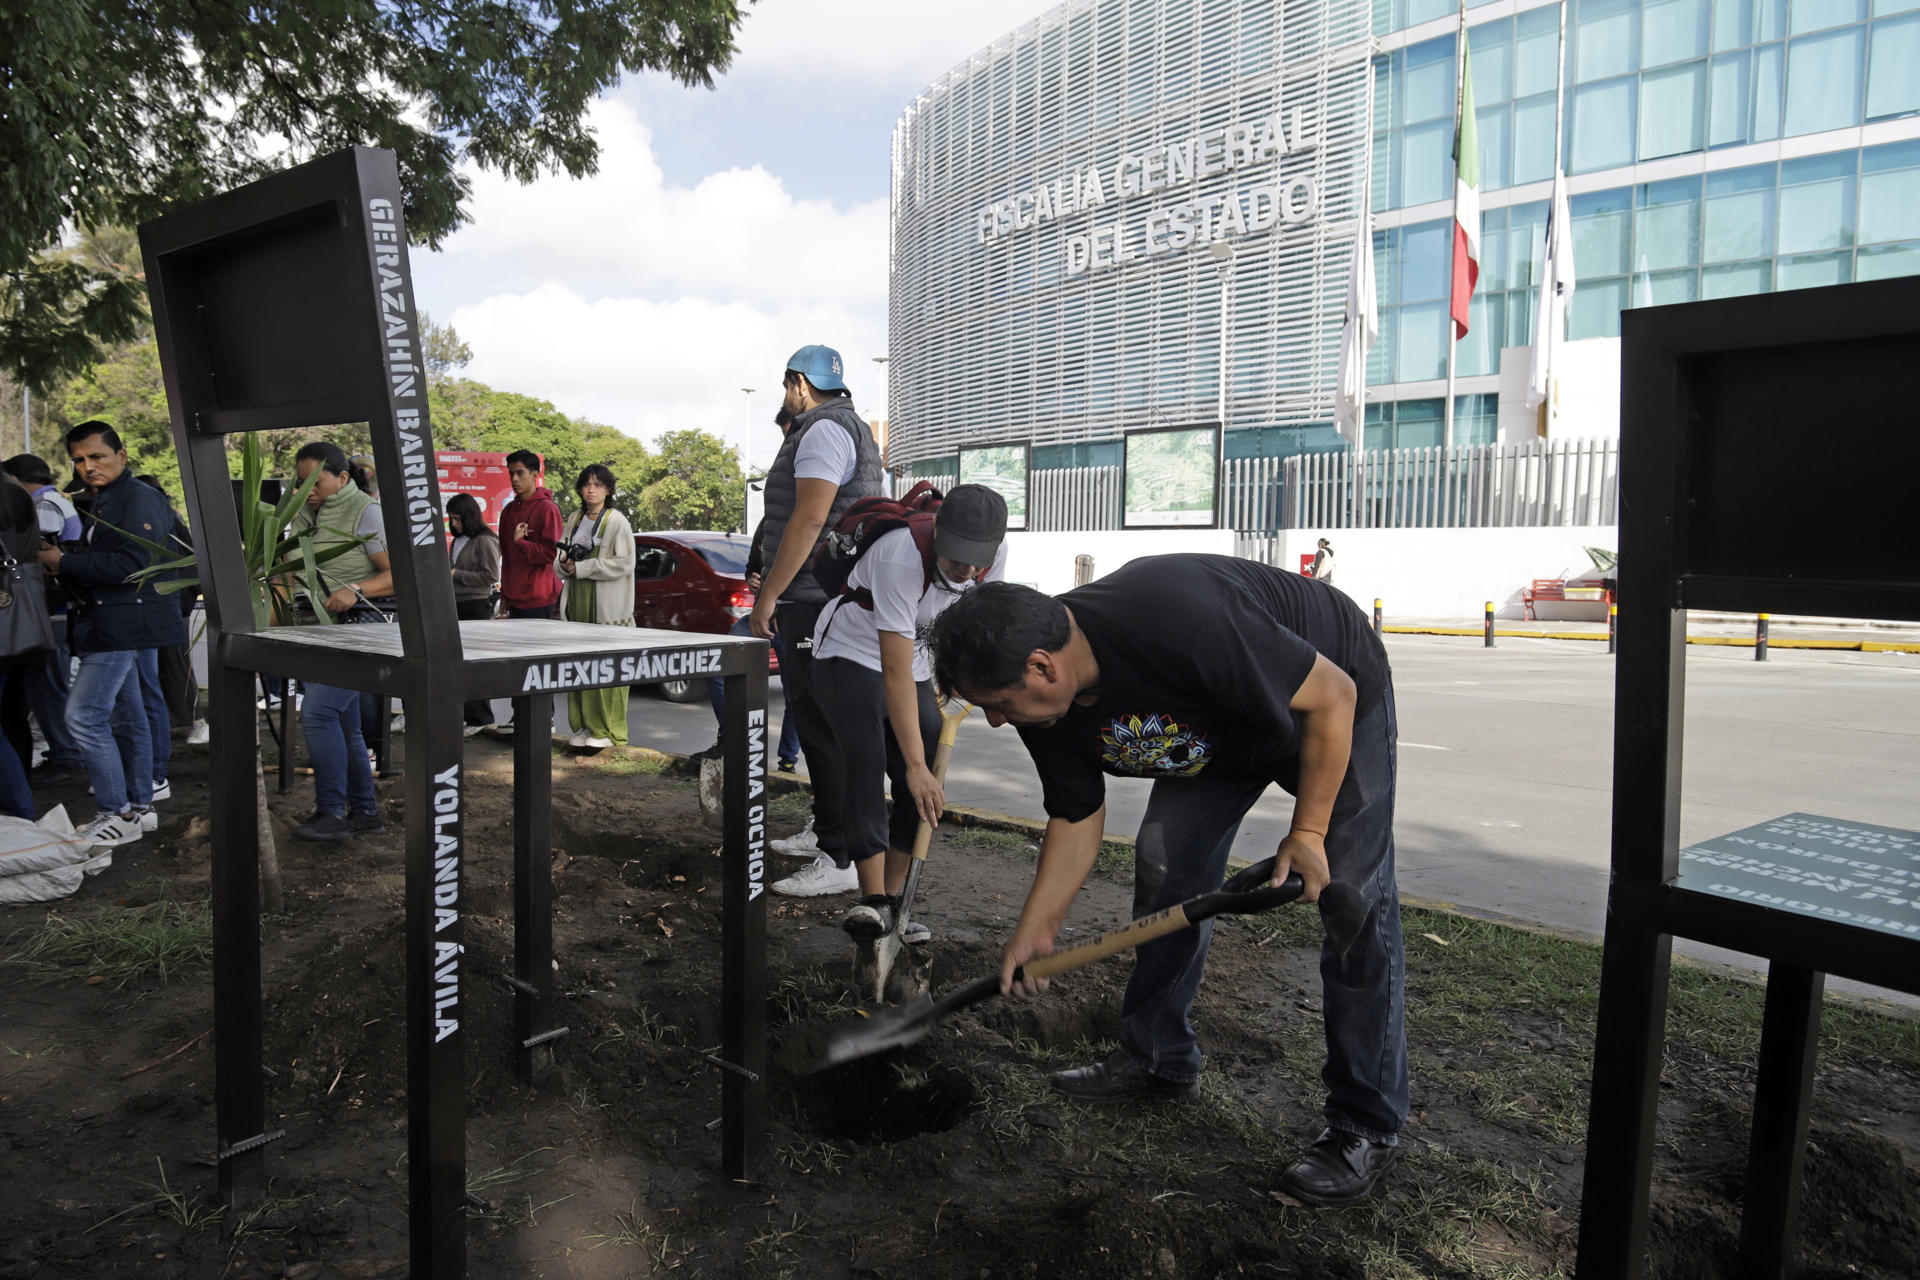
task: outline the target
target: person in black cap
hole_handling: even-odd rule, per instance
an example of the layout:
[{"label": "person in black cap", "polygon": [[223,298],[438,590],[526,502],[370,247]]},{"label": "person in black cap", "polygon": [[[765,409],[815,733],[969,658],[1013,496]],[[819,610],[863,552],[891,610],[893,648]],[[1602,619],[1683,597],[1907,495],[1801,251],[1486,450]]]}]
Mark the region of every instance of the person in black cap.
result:
[{"label": "person in black cap", "polygon": [[[877,538],[856,560],[841,594],[824,608],[813,637],[816,688],[835,726],[842,757],[841,818],[846,850],[857,872],[861,899],[847,911],[843,924],[855,937],[878,937],[890,931],[920,819],[936,824],[944,808],[943,786],[930,769],[941,726],[923,634],[935,619],[977,583],[1004,577],[1007,504],[1000,494],[979,484],[953,488],[930,523],[923,516]],[[909,943],[926,942],[931,933],[915,922],[903,937]],[[894,807],[889,818],[885,794],[890,780]]]}]

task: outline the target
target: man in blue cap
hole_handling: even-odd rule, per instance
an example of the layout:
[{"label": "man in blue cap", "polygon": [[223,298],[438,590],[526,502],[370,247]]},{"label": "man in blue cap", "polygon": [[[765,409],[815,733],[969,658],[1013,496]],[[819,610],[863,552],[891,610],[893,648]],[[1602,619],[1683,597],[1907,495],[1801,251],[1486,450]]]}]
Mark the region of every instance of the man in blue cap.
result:
[{"label": "man in blue cap", "polygon": [[782,674],[787,713],[796,723],[813,788],[816,859],[798,873],[771,886],[777,894],[807,897],[855,891],[859,879],[847,852],[841,822],[842,770],[833,728],[814,689],[812,636],[826,597],[811,571],[811,558],[828,531],[853,502],[882,493],[883,465],[872,431],[856,411],[844,379],[844,364],[837,350],[810,344],[792,354],[784,376],[784,406],[794,418],[766,480],[762,539],[769,562],[748,628],[757,636],[770,639],[776,630],[784,639]]}]

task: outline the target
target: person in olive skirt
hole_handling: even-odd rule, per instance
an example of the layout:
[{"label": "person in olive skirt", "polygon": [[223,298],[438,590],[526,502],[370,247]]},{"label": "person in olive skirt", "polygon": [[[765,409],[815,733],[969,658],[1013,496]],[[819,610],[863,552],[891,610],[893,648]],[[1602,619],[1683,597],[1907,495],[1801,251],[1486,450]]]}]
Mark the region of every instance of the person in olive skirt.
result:
[{"label": "person in olive skirt", "polygon": [[[453,540],[450,548],[451,568],[457,615],[460,620],[487,620],[494,614],[493,592],[499,581],[501,557],[498,535],[486,522],[477,501],[471,494],[455,494],[447,503],[447,526]],[[472,700],[464,703],[464,736],[471,737],[494,723],[490,704],[485,700]]]},{"label": "person in olive skirt", "polygon": [[[612,471],[602,464],[591,464],[583,469],[574,486],[583,506],[566,525],[561,541],[559,569],[564,585],[559,617],[566,621],[633,627],[634,581],[637,559],[634,535],[625,516],[610,504],[617,485]],[[569,743],[574,748],[599,749],[628,743],[628,687],[623,686],[581,690],[568,693],[567,717],[576,730]]]}]

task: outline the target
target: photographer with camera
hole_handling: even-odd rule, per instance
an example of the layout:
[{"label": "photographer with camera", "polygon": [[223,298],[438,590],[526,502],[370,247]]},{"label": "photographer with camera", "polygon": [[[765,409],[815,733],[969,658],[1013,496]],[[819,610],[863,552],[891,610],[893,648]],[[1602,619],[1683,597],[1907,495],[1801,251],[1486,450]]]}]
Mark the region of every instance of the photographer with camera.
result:
[{"label": "photographer with camera", "polygon": [[[614,474],[603,464],[590,464],[582,470],[574,486],[583,506],[568,524],[561,540],[559,571],[564,582],[560,617],[567,621],[632,627],[634,623],[634,579],[637,557],[633,533],[625,516],[610,504],[616,487]],[[599,749],[628,743],[628,688],[623,686],[572,691],[567,696],[567,716],[575,730],[569,743],[574,748]]]}]

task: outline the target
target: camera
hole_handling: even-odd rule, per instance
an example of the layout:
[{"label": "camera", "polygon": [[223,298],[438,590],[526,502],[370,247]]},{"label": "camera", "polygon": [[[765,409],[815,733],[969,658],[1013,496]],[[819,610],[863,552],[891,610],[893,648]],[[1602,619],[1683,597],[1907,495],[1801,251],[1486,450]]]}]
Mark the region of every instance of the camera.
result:
[{"label": "camera", "polygon": [[594,547],[590,544],[569,544],[563,548],[563,555],[568,559],[576,561],[594,557]]}]

